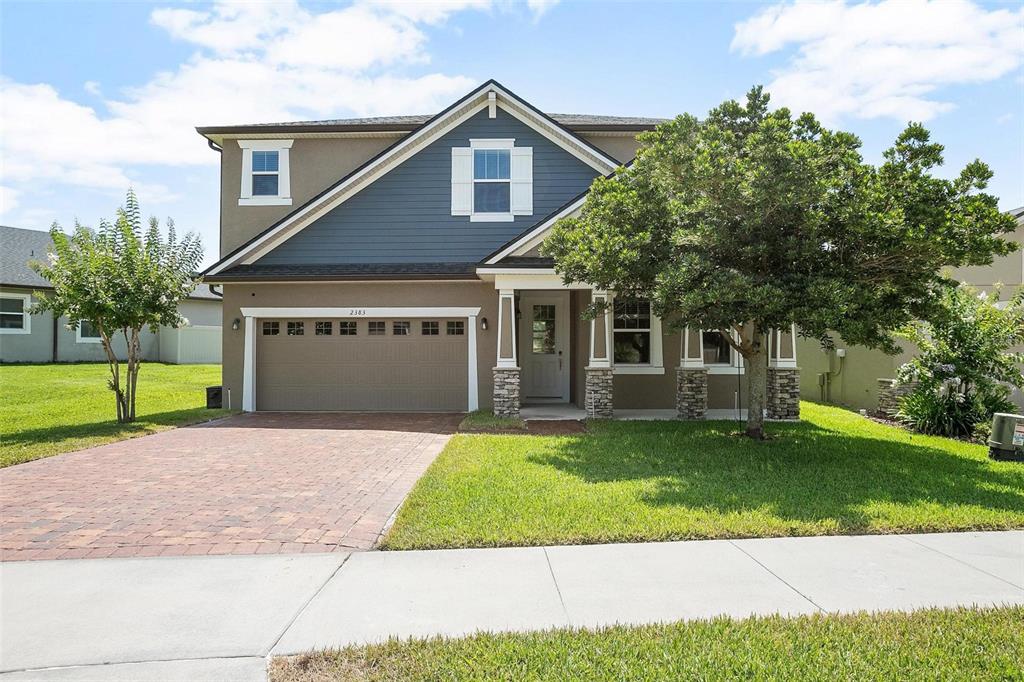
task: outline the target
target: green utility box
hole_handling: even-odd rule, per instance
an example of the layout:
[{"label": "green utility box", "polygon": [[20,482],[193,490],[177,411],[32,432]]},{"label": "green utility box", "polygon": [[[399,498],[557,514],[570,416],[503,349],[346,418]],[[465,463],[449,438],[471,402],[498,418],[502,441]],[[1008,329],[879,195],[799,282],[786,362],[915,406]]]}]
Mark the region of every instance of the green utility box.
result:
[{"label": "green utility box", "polygon": [[1000,413],[996,413],[993,417],[990,437],[988,441],[989,447],[989,455],[992,459],[1001,460],[1024,461],[1024,415]]}]

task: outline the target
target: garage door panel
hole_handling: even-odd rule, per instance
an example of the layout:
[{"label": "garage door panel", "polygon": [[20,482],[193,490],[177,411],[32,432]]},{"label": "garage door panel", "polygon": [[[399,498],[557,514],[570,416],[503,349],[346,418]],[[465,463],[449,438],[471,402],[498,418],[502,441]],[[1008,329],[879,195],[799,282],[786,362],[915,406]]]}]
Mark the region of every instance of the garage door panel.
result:
[{"label": "garage door panel", "polygon": [[422,335],[420,320],[410,320],[411,335],[393,336],[393,320],[384,320],[387,334],[368,336],[368,320],[358,320],[356,336],[339,335],[337,320],[332,324],[332,335],[315,335],[316,320],[304,320],[304,335],[287,336],[287,320],[279,320],[278,335],[262,335],[262,325],[257,326],[256,363],[257,410],[464,411],[467,407],[467,387],[468,344],[466,336],[447,336],[444,319],[438,320],[441,334],[436,336]]}]

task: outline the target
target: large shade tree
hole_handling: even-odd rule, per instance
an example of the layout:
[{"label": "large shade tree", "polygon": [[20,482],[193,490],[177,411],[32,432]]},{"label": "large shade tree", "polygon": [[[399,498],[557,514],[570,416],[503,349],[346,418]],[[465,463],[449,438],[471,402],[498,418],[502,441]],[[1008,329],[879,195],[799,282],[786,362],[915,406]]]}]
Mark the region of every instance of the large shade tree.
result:
[{"label": "large shade tree", "polygon": [[702,119],[684,114],[641,136],[641,147],[633,164],[595,181],[579,216],[559,221],[543,247],[564,279],[614,291],[618,297],[651,299],[655,312],[671,324],[719,331],[744,359],[749,401],[747,435],[760,438],[764,436],[763,411],[766,403],[767,333],[796,325],[800,333],[831,345],[831,332],[838,332],[847,342],[896,352],[892,331],[918,319],[930,319],[939,311],[942,292],[952,284],[939,272],[943,266],[983,265],[1014,247],[999,236],[1014,229],[1014,220],[998,210],[996,198],[983,192],[992,173],[982,161],[971,162],[952,180],[932,174],[942,163],[942,146],[931,142],[928,131],[919,124],[909,124],[876,167],[863,161],[857,136],[823,127],[811,113],[794,117],[788,109],[769,110],[769,96],[756,86],[742,103],[727,100]]},{"label": "large shade tree", "polygon": [[[54,247],[47,262],[33,262],[32,267],[50,283],[53,291],[36,294],[39,299],[36,310],[51,310],[55,316],[66,316],[72,327],[88,322],[98,333],[110,368],[109,386],[115,395],[117,420],[122,423],[135,421],[135,398],[141,359],[140,331],[148,327],[155,332],[160,326],[177,327],[187,322],[179,313],[178,305],[195,287],[198,281],[194,275],[202,257],[202,247],[198,236],[191,232],[178,241],[173,221],[167,220],[167,239],[162,238],[157,219],[152,217],[145,228],[135,193],[129,190],[125,207],[118,209],[114,222],[102,221],[95,232],[76,223],[75,232],[68,237],[55,222],[50,232]],[[113,345],[118,338],[123,338],[125,354],[123,364]]]}]

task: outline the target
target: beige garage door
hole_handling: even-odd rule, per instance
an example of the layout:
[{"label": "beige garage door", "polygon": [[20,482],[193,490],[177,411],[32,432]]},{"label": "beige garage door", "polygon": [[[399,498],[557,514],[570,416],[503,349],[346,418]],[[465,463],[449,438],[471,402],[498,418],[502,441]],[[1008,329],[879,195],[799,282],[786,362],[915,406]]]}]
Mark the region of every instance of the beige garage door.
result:
[{"label": "beige garage door", "polygon": [[256,409],[288,411],[463,411],[467,410],[468,354],[466,319],[261,319],[256,321]]}]

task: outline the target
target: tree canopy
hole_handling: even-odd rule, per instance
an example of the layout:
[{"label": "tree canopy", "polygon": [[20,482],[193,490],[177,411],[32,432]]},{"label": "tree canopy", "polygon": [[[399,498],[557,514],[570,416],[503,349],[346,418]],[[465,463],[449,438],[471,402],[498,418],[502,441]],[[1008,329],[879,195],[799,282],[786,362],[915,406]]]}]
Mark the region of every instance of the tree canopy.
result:
[{"label": "tree canopy", "polygon": [[[55,316],[66,316],[73,328],[86,321],[99,333],[112,373],[110,385],[116,396],[118,421],[133,421],[135,414],[135,390],[140,357],[139,331],[148,327],[155,332],[160,326],[177,327],[187,322],[180,314],[178,306],[197,285],[195,272],[202,258],[202,247],[198,236],[191,232],[179,241],[172,219],[167,221],[167,240],[162,239],[158,220],[152,217],[144,230],[139,204],[134,192],[129,191],[125,206],[119,209],[113,222],[101,221],[98,230],[94,231],[76,222],[74,233],[67,236],[56,222],[50,229],[54,249],[47,262],[33,262],[33,268],[51,284],[52,292],[38,292],[37,310],[51,310]],[[117,333],[123,336],[126,347],[126,379],[122,385],[120,377],[120,362],[112,344]]]},{"label": "tree canopy", "polygon": [[702,119],[684,114],[640,136],[641,146],[634,163],[594,182],[579,215],[558,222],[543,247],[564,279],[614,291],[617,296],[650,298],[655,312],[671,325],[722,331],[747,362],[750,397],[748,434],[760,437],[767,332],[796,325],[800,333],[830,345],[833,331],[848,342],[896,352],[892,332],[916,319],[930,319],[939,313],[942,293],[953,284],[940,273],[944,266],[984,265],[1015,247],[1000,236],[1014,229],[1016,221],[999,211],[996,198],[983,192],[992,173],[982,161],[971,162],[952,180],[935,175],[944,151],[920,124],[909,124],[876,167],[862,160],[860,140],[851,133],[827,129],[809,112],[795,117],[787,108],[769,110],[769,96],[758,86],[747,94],[746,102],[726,101]]}]

